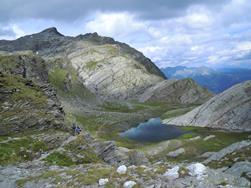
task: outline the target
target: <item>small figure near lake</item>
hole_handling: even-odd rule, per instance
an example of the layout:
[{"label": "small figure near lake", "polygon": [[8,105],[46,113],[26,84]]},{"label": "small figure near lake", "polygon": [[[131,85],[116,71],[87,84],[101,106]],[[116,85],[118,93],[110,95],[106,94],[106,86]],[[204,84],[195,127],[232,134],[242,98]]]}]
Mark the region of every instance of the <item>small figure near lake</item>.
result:
[{"label": "small figure near lake", "polygon": [[77,135],[81,133],[82,129],[78,126],[77,127],[76,123],[73,123],[72,128],[73,131],[73,135]]}]

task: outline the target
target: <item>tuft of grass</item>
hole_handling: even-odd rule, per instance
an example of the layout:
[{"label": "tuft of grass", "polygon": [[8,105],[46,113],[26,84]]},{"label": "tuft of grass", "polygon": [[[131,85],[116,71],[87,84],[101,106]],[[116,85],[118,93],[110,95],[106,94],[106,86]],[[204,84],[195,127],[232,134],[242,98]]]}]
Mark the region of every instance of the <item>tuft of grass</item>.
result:
[{"label": "tuft of grass", "polygon": [[[79,79],[77,73],[77,72],[70,64],[62,65],[65,63],[64,60],[58,59],[53,62],[52,61],[50,65],[51,67],[49,73],[49,80],[52,85],[56,88],[57,92],[57,93],[61,98],[65,100],[65,99],[69,100],[70,99],[77,99],[79,98],[83,100],[94,101],[96,99],[95,95],[88,90]],[[67,75],[70,75],[71,79],[71,84],[70,82],[71,87],[70,91],[65,91],[64,85]]]},{"label": "tuft of grass", "polygon": [[33,182],[37,183],[38,181],[42,179],[43,180],[50,179],[48,178],[53,179],[53,183],[55,183],[55,184],[59,182],[62,182],[63,181],[61,176],[58,174],[61,174],[57,171],[52,171],[53,170],[49,171],[46,171],[43,173],[37,176],[32,176],[25,178],[20,179],[15,182],[18,187],[24,187],[27,182]]},{"label": "tuft of grass", "polygon": [[[91,147],[89,147],[84,138],[82,135],[79,135],[78,138],[72,141],[65,146],[64,145],[64,149],[65,149],[72,154],[77,155],[83,156],[83,158],[77,159],[79,160],[75,163],[77,164],[92,163],[96,163],[101,161],[99,157],[96,154]],[[81,147],[84,147],[84,149],[81,149]]]},{"label": "tuft of grass", "polygon": [[14,164],[19,162],[31,160],[40,155],[39,153],[41,152],[48,151],[48,147],[47,147],[46,143],[43,142],[38,140],[35,140],[29,137],[25,137],[27,138],[23,138],[16,140],[11,140],[5,143],[0,143],[0,165]]},{"label": "tuft of grass", "polygon": [[54,152],[52,153],[44,159],[43,160],[47,162],[47,163],[51,165],[66,166],[70,166],[75,164],[70,157],[61,153],[57,152]]},{"label": "tuft of grass", "polygon": [[[216,152],[233,143],[238,142],[247,138],[249,134],[247,133],[227,132],[219,130],[214,130],[206,128],[189,127],[185,127],[184,130],[190,130],[186,137],[186,134],[182,136],[178,139],[182,141],[182,147],[185,149],[186,153],[175,158],[171,158],[169,157],[166,159],[173,161],[179,162],[184,161],[191,161],[196,160],[194,159],[200,160],[198,157],[204,153],[207,152]],[[204,136],[205,137],[209,135],[215,135],[215,137],[211,139],[207,140],[203,140]],[[195,137],[197,136],[201,136],[201,140],[195,140],[191,141],[189,140],[191,137]]]},{"label": "tuft of grass", "polygon": [[55,68],[54,69],[50,71],[49,75],[49,79],[52,84],[57,88],[61,90],[64,90],[64,81],[66,78],[68,72],[66,72],[68,71],[62,68],[57,67]]},{"label": "tuft of grass", "polygon": [[[32,182],[36,183],[39,181],[44,180],[48,180],[53,184],[57,185],[59,182],[67,187],[76,187],[77,185],[75,184],[77,181],[78,186],[80,186],[95,185],[97,184],[99,179],[102,178],[108,177],[109,179],[116,174],[113,168],[97,167],[95,168],[91,168],[89,169],[85,172],[84,173],[80,171],[71,169],[70,170],[58,171],[52,170],[43,172],[43,173],[37,176],[32,176],[22,179],[16,181],[16,184],[20,187],[24,187],[24,185],[28,182]],[[64,179],[61,174],[65,174],[68,176],[72,176],[71,180],[69,182],[68,179]]]},{"label": "tuft of grass", "polygon": [[19,76],[5,74],[4,77],[1,78],[1,82],[6,90],[11,90],[16,91],[9,97],[14,101],[26,101],[31,103],[37,107],[43,107],[45,106],[47,102],[47,98],[42,92],[40,88],[33,83],[31,82],[32,84],[32,86],[28,86],[26,85],[29,81]]},{"label": "tuft of grass", "polygon": [[85,67],[89,70],[92,71],[96,69],[98,62],[92,61],[88,62],[87,62]]},{"label": "tuft of grass", "polygon": [[161,116],[162,119],[168,119],[170,118],[179,116],[184,114],[190,111],[196,107],[197,106],[189,106],[191,107],[187,107],[171,110],[170,110],[163,114]]},{"label": "tuft of grass", "polygon": [[[248,138],[249,133],[230,132],[226,132],[221,130],[215,130],[206,128],[196,127],[179,127],[183,130],[188,132],[187,133],[173,140],[169,140],[167,145],[160,143],[155,146],[155,145],[144,146],[142,150],[147,153],[152,150],[156,147],[156,152],[157,153],[153,155],[149,155],[150,160],[154,162],[161,159],[176,163],[185,162],[199,161],[204,160],[200,156],[206,152],[215,152],[220,150],[234,143]],[[166,154],[177,149],[180,148],[184,148],[186,152],[174,158],[172,157],[168,157]],[[211,139],[207,140],[202,139],[210,135],[215,135],[215,137]],[[197,140],[191,140],[189,139],[198,136],[202,137]],[[162,149],[158,151],[157,148],[161,147]]]},{"label": "tuft of grass", "polygon": [[89,185],[96,184],[100,178],[110,177],[109,176],[111,175],[112,171],[110,168],[91,168],[93,169],[89,169],[85,174],[81,174],[77,177],[77,181],[81,182],[81,184],[85,185]]}]

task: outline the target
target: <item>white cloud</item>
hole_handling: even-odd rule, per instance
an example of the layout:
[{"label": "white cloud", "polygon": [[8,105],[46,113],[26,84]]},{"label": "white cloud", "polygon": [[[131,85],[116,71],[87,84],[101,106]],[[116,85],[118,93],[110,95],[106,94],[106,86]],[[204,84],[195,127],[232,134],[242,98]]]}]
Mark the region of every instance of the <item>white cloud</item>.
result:
[{"label": "white cloud", "polygon": [[25,32],[21,29],[20,28],[18,25],[14,24],[10,24],[6,26],[2,26],[0,30],[0,38],[9,39],[9,40],[17,38],[22,36],[25,35]]},{"label": "white cloud", "polygon": [[[132,46],[141,51],[147,56],[157,63],[160,67],[181,65],[194,66],[225,66],[231,64],[242,65],[242,60],[236,61],[249,55],[251,50],[251,2],[248,0],[230,0],[216,8],[213,6],[192,5],[183,10],[182,13],[175,17],[163,17],[163,19],[154,19],[148,20],[138,16],[132,12],[123,12],[117,10],[112,12],[112,7],[110,12],[105,11],[93,12],[86,17],[79,18],[73,22],[69,23],[46,19],[42,20],[35,19],[7,25],[12,33],[12,38],[42,30],[47,27],[55,26],[66,35],[76,35],[80,33],[93,32],[97,32],[102,35],[112,37],[119,41],[128,43]],[[1,37],[1,32],[6,34],[5,31],[0,30],[0,37],[3,38],[3,33]],[[247,60],[244,65],[248,65]]]},{"label": "white cloud", "polygon": [[25,35],[25,33],[18,25],[14,24],[12,25],[11,26],[11,27],[13,31],[15,34],[15,38],[18,38],[24,35]]},{"label": "white cloud", "polygon": [[133,15],[129,13],[125,12],[121,12],[119,13],[96,13],[96,14],[93,20],[88,21],[85,26],[84,30],[88,32],[97,32],[103,35],[108,36],[112,36],[121,37],[121,36],[125,37],[135,32],[140,31],[143,29],[145,29],[145,25],[141,22],[137,21]]},{"label": "white cloud", "polygon": [[244,51],[251,50],[251,41],[243,41],[245,42],[241,42],[237,44],[236,49],[238,51]]}]

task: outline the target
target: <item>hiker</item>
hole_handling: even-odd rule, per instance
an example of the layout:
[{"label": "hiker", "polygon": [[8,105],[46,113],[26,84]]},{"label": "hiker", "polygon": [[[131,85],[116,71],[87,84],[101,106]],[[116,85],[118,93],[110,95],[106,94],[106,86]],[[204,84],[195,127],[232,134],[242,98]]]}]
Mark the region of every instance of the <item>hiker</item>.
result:
[{"label": "hiker", "polygon": [[74,122],[72,126],[73,134],[74,135],[76,135],[76,129],[77,127],[75,123]]},{"label": "hiker", "polygon": [[76,129],[76,133],[79,134],[80,134],[81,130],[81,128],[77,126]]},{"label": "hiker", "polygon": [[73,123],[72,128],[74,136],[75,135],[80,134],[81,130],[82,131],[80,127],[78,125],[77,127],[75,123]]}]

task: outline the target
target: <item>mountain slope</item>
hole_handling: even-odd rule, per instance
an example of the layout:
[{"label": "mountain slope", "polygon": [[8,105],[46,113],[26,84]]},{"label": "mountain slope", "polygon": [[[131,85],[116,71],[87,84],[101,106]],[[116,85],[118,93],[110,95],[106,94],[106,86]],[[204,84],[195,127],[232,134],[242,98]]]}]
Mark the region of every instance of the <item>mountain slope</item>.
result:
[{"label": "mountain slope", "polygon": [[[115,41],[112,38],[99,36],[97,33],[91,33],[74,37],[64,36],[58,32],[56,28],[48,28],[42,32],[22,37],[13,41],[1,40],[0,43],[0,50],[9,51],[30,50],[48,60],[52,65],[48,65],[50,73],[55,67],[55,62],[61,62],[61,64],[51,75],[53,77],[58,74],[65,77],[67,74],[66,82],[73,77],[78,82],[77,86],[83,85],[83,92],[91,93],[104,100],[139,100],[146,90],[153,87],[166,79],[164,75],[152,61],[147,58],[140,52],[130,47],[129,45]],[[207,93],[205,90],[197,90],[198,97]],[[209,97],[205,98],[200,98],[200,103],[205,102]],[[198,88],[197,84],[193,84],[188,87]],[[184,84],[184,89],[186,86],[186,82],[180,82],[180,85]],[[160,100],[166,99],[169,97],[167,96],[159,99]],[[194,100],[190,101],[186,101],[193,104]],[[56,78],[52,78],[53,83]],[[167,91],[165,94],[169,94]]]},{"label": "mountain slope", "polygon": [[51,128],[64,128],[64,112],[54,90],[48,81],[48,76],[45,63],[40,57],[28,53],[24,54],[13,54],[15,55],[4,54],[0,55],[0,123],[1,121],[0,130],[1,135],[11,134],[24,131],[25,130],[43,130]]},{"label": "mountain slope", "polygon": [[31,50],[45,58],[45,59],[59,57],[66,59],[71,62],[72,66],[77,70],[79,78],[80,78],[85,86],[92,92],[106,99],[134,99],[147,88],[165,79],[164,74],[147,58],[141,53],[125,44],[117,42],[110,38],[97,35],[97,33],[82,35],[75,37],[70,37],[64,36],[57,31],[56,28],[49,28],[39,33],[27,36],[25,36],[13,41],[8,41],[4,40],[0,41],[0,50],[8,51]]},{"label": "mountain slope", "polygon": [[184,115],[173,119],[164,120],[165,123],[178,125],[206,127],[233,130],[251,131],[251,81],[247,81],[234,86],[220,94],[217,95],[202,105],[198,107]]},{"label": "mountain slope", "polygon": [[159,83],[154,86],[147,89],[141,96],[139,100],[142,102],[151,101],[163,101],[171,103],[182,104],[201,104],[213,96],[207,89],[203,88],[196,83],[196,82],[191,79],[183,79],[181,80],[165,80]]},{"label": "mountain slope", "polygon": [[175,67],[169,67],[162,69],[162,70],[168,78],[173,79],[178,79],[191,78],[195,80],[196,82],[205,87],[211,91],[215,93],[219,93],[229,88],[234,85],[247,80],[251,80],[251,70],[249,69],[241,69],[235,68],[229,69],[223,68],[225,69],[211,69],[207,67],[190,67],[179,66]]}]

